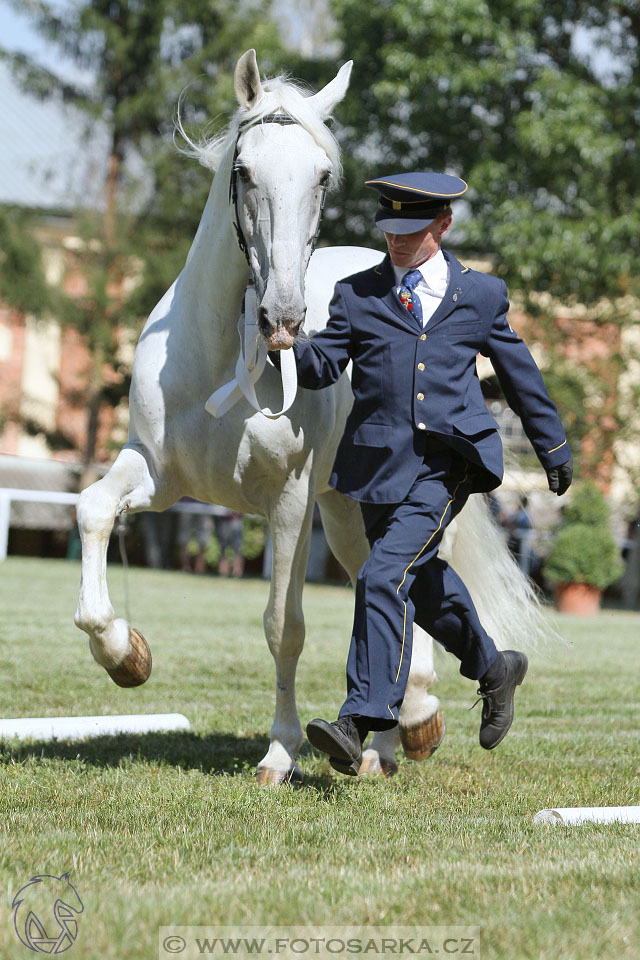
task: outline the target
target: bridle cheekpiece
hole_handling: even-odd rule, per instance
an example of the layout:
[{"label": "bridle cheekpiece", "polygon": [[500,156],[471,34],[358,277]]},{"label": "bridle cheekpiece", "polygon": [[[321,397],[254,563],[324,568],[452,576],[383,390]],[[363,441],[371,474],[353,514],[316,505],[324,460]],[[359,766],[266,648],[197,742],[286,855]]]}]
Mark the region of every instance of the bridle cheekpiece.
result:
[{"label": "bridle cheekpiece", "polygon": [[[238,188],[237,183],[238,173],[237,160],[239,153],[239,144],[242,134],[252,127],[259,124],[274,123],[284,126],[289,125],[298,125],[298,121],[285,114],[275,113],[258,118],[244,121],[239,124],[238,133],[236,140],[231,170],[229,189],[229,200],[233,207],[234,217],[233,224],[236,234],[238,245],[244,255],[253,276],[253,270],[250,262],[247,242],[241,227],[238,206]],[[314,234],[310,241],[311,247],[311,254],[315,250],[319,236],[322,213],[326,199],[327,181],[322,186],[322,194],[316,229]]]}]

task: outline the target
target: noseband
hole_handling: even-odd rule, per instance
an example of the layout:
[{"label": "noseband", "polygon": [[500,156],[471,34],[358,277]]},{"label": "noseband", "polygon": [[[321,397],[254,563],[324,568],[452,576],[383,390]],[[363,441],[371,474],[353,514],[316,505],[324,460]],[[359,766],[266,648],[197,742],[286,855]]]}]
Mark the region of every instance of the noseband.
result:
[{"label": "noseband", "polygon": [[[242,134],[252,127],[259,124],[276,123],[283,126],[288,125],[298,125],[298,121],[284,114],[270,114],[258,119],[245,121],[240,123],[233,156],[229,188],[229,199],[233,206],[234,216],[233,224],[236,233],[238,245],[244,255],[253,276],[253,270],[250,262],[247,242],[241,227],[238,206],[238,188],[237,181],[238,175],[237,160],[239,152],[239,144]],[[315,250],[319,236],[321,219],[326,197],[327,183],[322,184],[322,194],[316,229],[314,234],[310,241],[311,253]]]}]

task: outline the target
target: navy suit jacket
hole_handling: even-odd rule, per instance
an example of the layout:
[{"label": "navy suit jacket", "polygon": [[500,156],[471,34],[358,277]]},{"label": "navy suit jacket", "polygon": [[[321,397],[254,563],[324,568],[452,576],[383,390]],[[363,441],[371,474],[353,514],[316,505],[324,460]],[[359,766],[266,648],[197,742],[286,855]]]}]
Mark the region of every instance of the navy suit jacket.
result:
[{"label": "navy suit jacket", "polygon": [[356,500],[377,503],[401,503],[413,484],[425,455],[425,438],[431,433],[464,456],[472,464],[473,491],[489,491],[500,484],[503,474],[502,446],[497,424],[486,407],[476,370],[476,356],[479,352],[491,360],[508,403],[518,416],[545,470],[567,461],[571,455],[559,417],[528,348],[507,322],[508,300],[504,281],[466,267],[444,250],[451,277],[445,296],[424,330],[399,300],[392,266],[388,255],[378,266],[344,279],[336,284],[327,327],[308,339],[299,339],[293,344],[300,386],[318,390],[335,382],[352,359],[353,404],[337,454],[330,481],[332,486]]}]

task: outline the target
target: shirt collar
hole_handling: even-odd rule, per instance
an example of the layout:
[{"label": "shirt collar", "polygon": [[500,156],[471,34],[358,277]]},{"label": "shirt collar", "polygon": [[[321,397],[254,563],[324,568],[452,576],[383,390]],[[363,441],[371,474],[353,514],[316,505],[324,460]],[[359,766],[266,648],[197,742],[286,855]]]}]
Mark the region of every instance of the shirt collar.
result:
[{"label": "shirt collar", "polygon": [[[446,291],[448,280],[448,266],[441,249],[435,255],[426,261],[417,268],[421,273],[424,281],[429,289],[438,296],[443,297]],[[397,285],[401,285],[402,279],[407,272],[406,268],[398,267],[392,263]]]}]

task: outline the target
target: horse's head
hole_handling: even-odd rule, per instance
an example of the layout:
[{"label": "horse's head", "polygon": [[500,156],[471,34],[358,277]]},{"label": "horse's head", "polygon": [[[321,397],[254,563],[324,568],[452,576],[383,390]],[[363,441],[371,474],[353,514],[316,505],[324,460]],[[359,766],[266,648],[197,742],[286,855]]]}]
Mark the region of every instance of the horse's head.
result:
[{"label": "horse's head", "polygon": [[347,90],[352,63],[345,64],[331,82],[315,95],[306,96],[294,84],[281,80],[261,83],[254,50],[250,50],[239,59],[235,73],[235,90],[241,109],[237,118],[237,135],[232,177],[232,213],[246,244],[247,256],[255,278],[260,329],[271,350],[291,346],[305,319],[304,278],[317,233],[326,187],[340,178],[339,151],[335,140],[324,123]]}]

